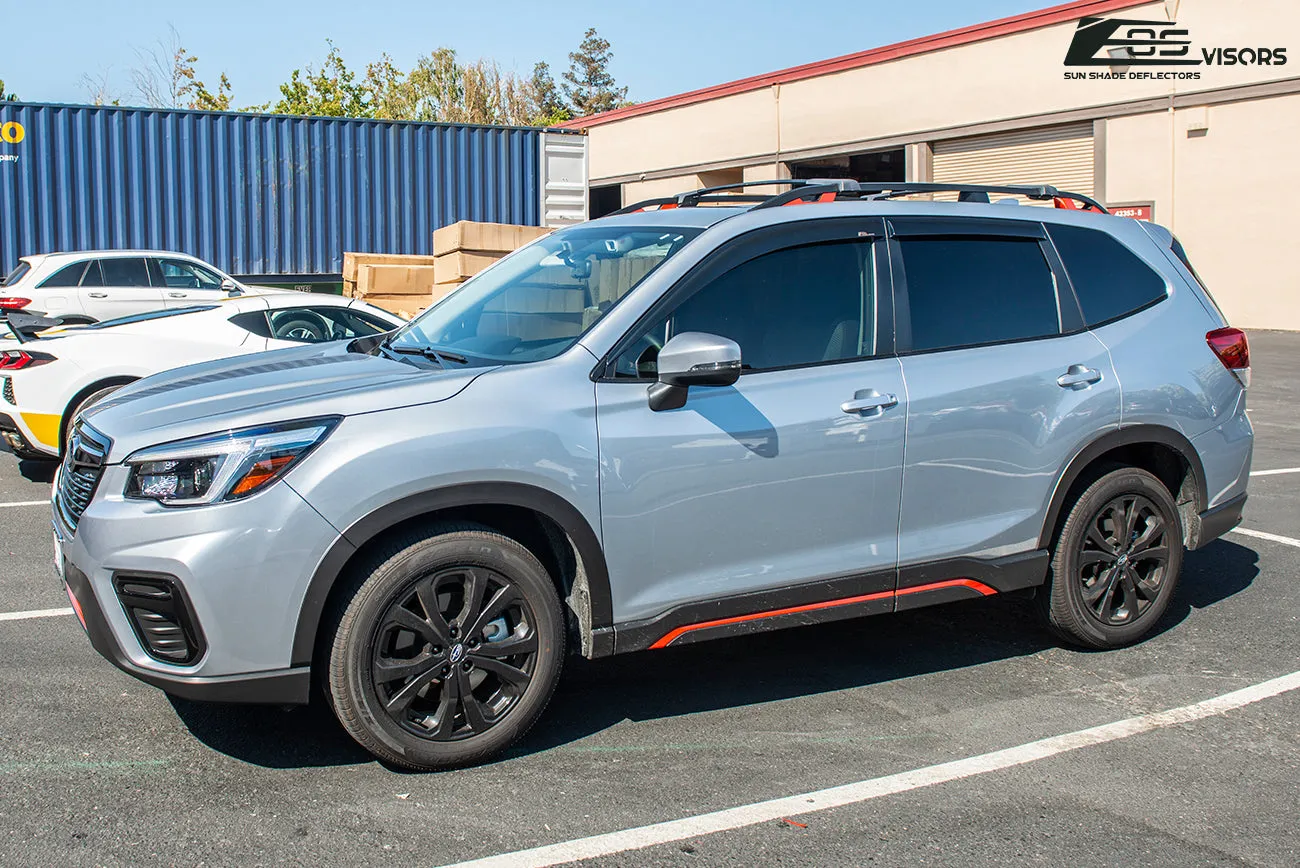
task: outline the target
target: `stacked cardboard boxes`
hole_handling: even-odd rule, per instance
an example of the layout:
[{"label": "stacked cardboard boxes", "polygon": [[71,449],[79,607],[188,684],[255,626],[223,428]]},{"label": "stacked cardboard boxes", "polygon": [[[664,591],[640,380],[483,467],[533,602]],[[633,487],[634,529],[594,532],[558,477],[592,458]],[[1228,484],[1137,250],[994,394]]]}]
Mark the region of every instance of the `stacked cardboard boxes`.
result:
[{"label": "stacked cardboard boxes", "polygon": [[459,286],[462,282],[524,244],[549,232],[550,228],[462,221],[437,230],[433,236],[435,256],[389,254],[344,253],[344,296],[358,298],[402,316],[412,317]]}]

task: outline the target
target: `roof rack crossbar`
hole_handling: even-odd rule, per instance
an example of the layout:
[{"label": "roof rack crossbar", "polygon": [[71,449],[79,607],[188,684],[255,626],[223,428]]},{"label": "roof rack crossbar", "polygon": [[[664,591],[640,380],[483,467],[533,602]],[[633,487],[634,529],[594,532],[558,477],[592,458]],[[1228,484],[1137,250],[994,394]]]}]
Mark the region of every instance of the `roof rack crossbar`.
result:
[{"label": "roof rack crossbar", "polygon": [[988,185],[923,182],[865,183],[860,186],[861,194],[870,199],[885,199],[920,193],[946,192],[1020,195],[1036,200],[1071,199],[1102,213],[1108,213],[1105,207],[1090,197],[1081,194],[1060,190],[1050,185]]},{"label": "roof rack crossbar", "polygon": [[857,182],[850,179],[774,179],[768,180],[745,181],[703,188],[666,197],[659,197],[643,200],[619,209],[606,216],[612,216],[633,213],[655,206],[692,207],[702,202],[713,203],[735,202],[739,204],[763,203],[772,197],[740,194],[716,195],[726,191],[765,186],[791,186],[797,190],[815,186],[834,185],[834,190],[846,192],[857,189]]}]

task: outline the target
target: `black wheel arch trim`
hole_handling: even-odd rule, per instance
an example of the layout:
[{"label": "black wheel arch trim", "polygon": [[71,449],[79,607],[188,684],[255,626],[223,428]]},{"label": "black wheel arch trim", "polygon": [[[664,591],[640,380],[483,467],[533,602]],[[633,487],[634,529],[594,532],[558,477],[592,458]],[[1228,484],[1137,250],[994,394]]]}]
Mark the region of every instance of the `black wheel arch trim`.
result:
[{"label": "black wheel arch trim", "polygon": [[328,550],[312,576],[300,610],[293,642],[291,660],[293,666],[310,665],[314,654],[318,630],[331,591],[352,556],[367,543],[386,531],[406,521],[443,510],[471,506],[504,506],[525,508],[546,516],[565,532],[576,548],[584,570],[589,600],[593,658],[612,653],[612,598],[607,565],[599,538],[582,513],[570,502],[556,493],[526,483],[486,482],[447,486],[413,494],[376,509],[348,527]]},{"label": "black wheel arch trim", "polygon": [[[1076,453],[1058,479],[1053,491],[1038,542],[1039,548],[1050,549],[1062,512],[1066,507],[1065,500],[1073,486],[1087,467],[1106,453],[1120,447],[1148,444],[1158,444],[1173,449],[1185,460],[1193,480],[1195,500],[1190,514],[1193,524],[1199,524],[1199,514],[1206,508],[1207,494],[1204,468],[1198,453],[1189,439],[1174,429],[1165,426],[1149,424],[1138,424],[1109,431],[1086,445]],[[1187,541],[1194,543],[1199,535],[1199,527],[1185,527]],[[1179,492],[1172,492],[1176,500]]]}]

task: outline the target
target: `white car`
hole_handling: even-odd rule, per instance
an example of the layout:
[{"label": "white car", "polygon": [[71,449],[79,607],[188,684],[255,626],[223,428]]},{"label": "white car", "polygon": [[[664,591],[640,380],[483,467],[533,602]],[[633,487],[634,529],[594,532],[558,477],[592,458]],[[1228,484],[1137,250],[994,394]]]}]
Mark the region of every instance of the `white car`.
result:
[{"label": "white car", "polygon": [[278,290],[246,286],[208,263],[186,254],[143,250],[107,250],[43,254],[21,257],[16,268],[0,284],[0,312],[26,310],[61,318],[66,324],[91,323],[149,311],[202,304],[253,291],[264,294]]},{"label": "white car", "polygon": [[262,295],[252,295],[180,309],[156,311],[85,326],[60,327],[41,332],[39,338],[0,340],[0,436],[19,458],[58,458],[70,423],[83,408],[129,382],[180,366],[311,343],[359,338],[388,332],[406,323],[400,317],[358,300],[334,296],[291,292]]}]

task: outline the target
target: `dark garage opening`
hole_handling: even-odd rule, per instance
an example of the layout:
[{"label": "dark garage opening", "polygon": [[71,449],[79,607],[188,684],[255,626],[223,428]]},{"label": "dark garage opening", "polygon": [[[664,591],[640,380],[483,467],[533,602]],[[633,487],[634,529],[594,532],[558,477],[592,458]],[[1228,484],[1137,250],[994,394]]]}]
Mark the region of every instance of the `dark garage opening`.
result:
[{"label": "dark garage opening", "polygon": [[621,185],[593,186],[589,191],[589,219],[595,219],[611,213],[622,207],[622,196]]},{"label": "dark garage opening", "polygon": [[903,148],[862,154],[832,156],[788,164],[792,177],[798,179],[829,178],[847,178],[864,182],[889,182],[905,180],[905,157]]}]

